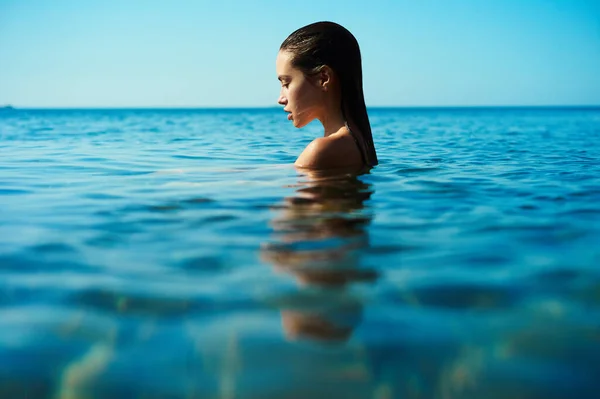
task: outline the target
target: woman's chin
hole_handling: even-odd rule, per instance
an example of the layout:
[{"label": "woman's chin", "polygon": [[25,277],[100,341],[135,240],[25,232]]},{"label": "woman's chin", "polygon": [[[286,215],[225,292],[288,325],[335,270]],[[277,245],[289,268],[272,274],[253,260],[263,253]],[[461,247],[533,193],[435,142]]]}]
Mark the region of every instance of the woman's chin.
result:
[{"label": "woman's chin", "polygon": [[297,128],[301,128],[305,126],[307,124],[301,122],[303,121],[299,120],[292,119],[293,126]]}]

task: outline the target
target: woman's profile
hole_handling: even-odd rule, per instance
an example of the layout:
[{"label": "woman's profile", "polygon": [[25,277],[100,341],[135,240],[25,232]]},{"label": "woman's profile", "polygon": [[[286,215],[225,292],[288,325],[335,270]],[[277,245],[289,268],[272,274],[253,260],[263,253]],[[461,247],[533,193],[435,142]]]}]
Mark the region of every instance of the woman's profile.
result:
[{"label": "woman's profile", "polygon": [[288,119],[293,121],[294,126],[300,128],[317,119],[321,122],[324,128],[324,136],[313,140],[300,155],[294,164],[298,167],[316,169],[358,168],[375,166],[378,162],[363,94],[361,57],[358,43],[353,35],[345,28],[332,22],[317,22],[298,29],[288,36],[280,47],[276,62],[277,74],[282,86],[278,102],[288,114]]}]

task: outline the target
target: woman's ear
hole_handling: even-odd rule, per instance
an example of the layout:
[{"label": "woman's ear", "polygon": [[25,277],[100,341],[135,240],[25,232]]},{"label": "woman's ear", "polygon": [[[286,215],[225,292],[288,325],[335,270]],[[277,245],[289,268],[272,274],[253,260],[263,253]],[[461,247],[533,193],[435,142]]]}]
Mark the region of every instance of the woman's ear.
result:
[{"label": "woman's ear", "polygon": [[319,83],[322,90],[327,91],[330,87],[332,83],[333,77],[333,71],[330,67],[325,65],[319,72],[320,76],[319,75],[320,78]]}]

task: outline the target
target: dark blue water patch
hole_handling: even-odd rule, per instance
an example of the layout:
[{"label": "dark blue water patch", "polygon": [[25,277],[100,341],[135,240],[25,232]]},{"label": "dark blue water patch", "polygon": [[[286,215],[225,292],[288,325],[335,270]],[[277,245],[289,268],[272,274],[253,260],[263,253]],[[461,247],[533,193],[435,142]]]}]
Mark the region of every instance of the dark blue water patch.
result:
[{"label": "dark blue water patch", "polygon": [[[52,397],[55,391],[54,380],[55,377],[50,373],[38,372],[32,372],[28,369],[13,368],[5,372],[0,369],[0,397],[7,398],[43,398]],[[13,363],[16,358],[33,361],[40,361],[39,356],[32,359],[25,358],[21,352],[15,351],[12,353],[6,353],[0,352],[0,354],[6,363]]]},{"label": "dark blue water patch", "polygon": [[519,205],[519,209],[526,211],[532,211],[539,210],[540,208],[539,206],[532,204],[521,204],[523,205]]},{"label": "dark blue water patch", "polygon": [[191,197],[193,198],[179,199],[167,202],[150,204],[133,204],[111,211],[112,214],[120,214],[124,215],[129,214],[168,214],[175,213],[186,210],[201,209],[217,209],[222,207],[222,205],[209,198],[203,197]]},{"label": "dark blue water patch", "polygon": [[569,197],[576,197],[574,198],[582,197],[586,198],[588,197],[592,197],[592,199],[596,200],[600,200],[600,188],[592,187],[588,187],[590,188],[580,188],[576,191],[575,191],[568,193]]},{"label": "dark blue water patch", "polygon": [[[43,272],[59,273],[65,271],[70,271],[91,272],[96,268],[92,265],[78,260],[70,260],[69,257],[77,257],[76,253],[69,251],[65,252],[49,252],[30,251],[25,253],[18,253],[11,255],[0,255],[0,272],[28,273]],[[59,255],[59,259],[52,258]],[[61,256],[68,255],[66,259]]]},{"label": "dark blue water patch", "polygon": [[[66,310],[71,310],[69,299],[73,289],[72,287],[59,284],[55,285],[44,282],[43,276],[37,281],[28,277],[26,269],[21,269],[17,275],[19,276],[14,280],[10,279],[13,275],[5,273],[0,269],[0,276],[10,278],[1,285],[2,295],[0,295],[0,305],[5,306],[5,310],[10,310],[14,307],[41,306],[45,306],[50,303],[55,304],[58,310],[59,304],[64,304]],[[46,262],[47,269],[38,271],[46,276],[50,276],[54,273],[61,273],[63,280],[68,282],[73,280],[78,279],[85,284],[90,284],[85,278],[100,280],[103,276],[98,274],[98,267],[92,268],[85,270],[74,268],[64,268],[61,270],[53,266],[51,262]]]},{"label": "dark blue water patch", "polygon": [[34,134],[41,132],[53,131],[55,129],[52,127],[36,127],[38,128],[33,128],[29,131]]},{"label": "dark blue water patch", "polygon": [[504,231],[511,232],[518,232],[545,233],[552,232],[562,226],[552,221],[550,222],[546,221],[538,224],[520,223],[502,224],[504,225],[496,224],[490,224],[476,228],[474,232],[482,233],[487,232],[500,232]]},{"label": "dark blue water patch", "polygon": [[397,254],[399,255],[416,251],[427,250],[426,246],[417,245],[401,242],[387,245],[371,245],[365,249],[365,253],[375,255],[386,255]]},{"label": "dark blue water patch", "polygon": [[27,250],[32,252],[36,254],[50,254],[54,253],[63,254],[67,254],[71,253],[72,254],[77,253],[77,249],[72,246],[64,243],[56,242],[54,243],[48,243],[35,245],[28,248]]},{"label": "dark blue water patch", "polygon": [[172,139],[168,142],[172,143],[185,142],[195,142],[204,140],[200,138],[188,137],[179,137],[177,138]]},{"label": "dark blue water patch", "polygon": [[439,171],[440,169],[441,168],[431,167],[403,167],[405,168],[398,169],[396,173],[401,176],[405,175],[418,174],[432,172]]},{"label": "dark blue water patch", "polygon": [[171,203],[156,204],[140,205],[129,205],[121,209],[120,213],[126,214],[133,213],[140,213],[144,214],[149,213],[151,214],[156,213],[171,213],[179,211],[184,208],[177,202],[173,202]]},{"label": "dark blue water patch", "polygon": [[16,195],[23,195],[30,194],[34,191],[28,190],[18,189],[0,188],[0,196],[3,195],[11,195],[9,196]]},{"label": "dark blue water patch", "polygon": [[76,158],[77,161],[85,163],[86,162],[92,162],[92,163],[96,162],[103,163],[110,162],[110,159],[102,157],[94,157],[89,156],[85,157],[82,157]]},{"label": "dark blue water patch", "polygon": [[566,210],[558,214],[558,216],[569,217],[576,217],[589,218],[596,219],[600,217],[600,205],[596,208],[583,208]]},{"label": "dark blue water patch", "polygon": [[484,227],[475,229],[472,233],[479,234],[486,234],[493,231],[498,237],[503,236],[505,240],[509,240],[513,242],[518,242],[525,243],[536,246],[538,250],[542,249],[554,251],[557,248],[564,248],[570,243],[589,237],[589,233],[583,231],[573,230],[566,226],[558,224],[553,224],[533,226],[516,223],[514,225],[500,226],[489,225]]},{"label": "dark blue water patch", "polygon": [[464,263],[463,264],[467,267],[496,267],[506,265],[514,261],[514,258],[508,254],[492,253],[481,253],[477,254],[468,255],[463,258]]},{"label": "dark blue water patch", "polygon": [[[571,286],[567,293],[571,296],[574,301],[578,301],[585,306],[586,311],[598,313],[598,309],[600,306],[600,274],[595,271],[592,273],[586,273],[590,280],[581,280]],[[600,322],[596,321],[600,319],[600,313],[598,317],[590,318],[589,319],[599,331],[600,329]],[[596,265],[600,260],[600,253],[596,258]],[[597,335],[593,335],[596,339],[600,340],[600,339]],[[574,268],[578,264],[574,264]]]},{"label": "dark blue water patch", "polygon": [[420,193],[430,193],[450,195],[458,197],[465,197],[469,195],[469,186],[465,184],[459,183],[448,182],[431,180],[426,180],[420,179],[418,180],[411,180],[410,183],[411,186],[417,186]]},{"label": "dark blue water patch", "polygon": [[[0,304],[5,310],[12,306],[26,306],[32,304],[37,304],[50,302],[54,303],[58,302],[64,293],[58,289],[52,290],[38,289],[20,286],[16,286],[4,283],[0,287]],[[3,269],[0,266],[0,276],[7,276]],[[22,268],[20,272],[24,271]]]},{"label": "dark blue water patch", "polygon": [[208,274],[224,272],[226,268],[224,260],[218,256],[197,256],[193,257],[190,257],[178,262],[177,265],[178,268],[187,273],[195,274],[196,273],[204,273]]},{"label": "dark blue water patch", "polygon": [[175,155],[171,155],[172,158],[190,160],[198,160],[198,161],[202,160],[206,161],[207,160],[214,160],[214,157],[210,156],[189,155],[176,154]]},{"label": "dark blue water patch", "polygon": [[544,202],[557,203],[564,203],[567,199],[568,198],[564,195],[559,195],[561,194],[555,195],[540,194],[532,196],[534,197],[531,198],[536,201]]},{"label": "dark blue water patch", "polygon": [[103,209],[103,210],[94,211],[92,215],[97,216],[103,218],[113,218],[118,216],[118,212],[112,209],[110,210]]},{"label": "dark blue water patch", "polygon": [[87,309],[95,311],[104,316],[114,315],[136,319],[150,317],[156,320],[168,320],[205,316],[209,314],[246,311],[257,308],[259,304],[247,298],[232,298],[225,301],[215,301],[211,298],[206,296],[182,297],[157,296],[150,293],[140,293],[102,289],[89,289],[82,291],[69,294],[69,302],[76,304],[79,309]]},{"label": "dark blue water patch", "polygon": [[82,197],[84,198],[96,200],[104,200],[109,201],[122,199],[126,197],[124,197],[120,195],[109,194],[107,193],[94,192],[90,193],[85,193]]},{"label": "dark blue water patch", "polygon": [[425,158],[425,162],[428,162],[436,164],[444,162],[444,158],[440,157],[431,157],[429,158]]},{"label": "dark blue water patch", "polygon": [[575,265],[567,265],[554,267],[547,270],[543,270],[531,275],[532,280],[522,282],[529,287],[531,294],[552,298],[565,297],[570,297],[571,304],[578,302],[592,310],[600,303],[600,284],[594,283],[600,279],[600,273],[578,269]]},{"label": "dark blue water patch", "polygon": [[[463,337],[465,331],[456,327],[458,314],[449,312],[442,312],[406,303],[406,299],[398,300],[393,296],[397,295],[385,292],[372,307],[373,314],[371,323],[377,328],[362,331],[362,341],[368,344],[371,359],[370,366],[381,371],[391,372],[403,364],[402,359],[412,358],[424,360],[431,359],[434,353],[446,360],[454,358],[458,350],[456,341]],[[440,367],[440,362],[428,362],[431,368]],[[408,359],[406,366],[413,367],[414,363]],[[386,367],[388,361],[396,367]],[[463,327],[468,329],[468,323],[464,322]],[[405,374],[398,369],[398,376]],[[459,323],[463,322],[464,317],[461,317]]]},{"label": "dark blue water patch", "polygon": [[110,133],[105,130],[86,130],[88,131],[78,132],[73,133],[79,135],[84,135],[87,137],[96,137],[100,136],[109,135]]},{"label": "dark blue water patch", "polygon": [[193,207],[191,208],[198,206],[202,207],[205,204],[214,202],[214,200],[210,198],[197,196],[198,197],[194,197],[183,199],[178,200],[179,204],[184,204],[185,207]]},{"label": "dark blue water patch", "polygon": [[147,217],[139,219],[136,219],[130,222],[144,226],[163,226],[163,227],[176,225],[178,224],[182,224],[184,221],[178,218],[163,217],[157,216]]},{"label": "dark blue water patch", "polygon": [[207,225],[230,222],[239,220],[239,216],[231,213],[225,213],[219,212],[218,214],[214,214],[208,215],[201,217],[197,217],[190,221],[189,220],[190,226],[197,227],[206,227]]},{"label": "dark blue water patch", "polygon": [[370,174],[363,177],[364,181],[370,183],[381,183],[392,182],[396,182],[397,178],[391,175],[385,174],[387,175],[379,174]]},{"label": "dark blue water patch", "polygon": [[[527,392],[533,397],[556,398],[565,398],[574,395],[578,397],[594,397],[597,387],[591,372],[585,369],[570,366],[566,363],[558,362],[537,361],[525,358],[518,358],[505,361],[499,361],[492,358],[485,367],[481,369],[479,380],[489,383],[491,379],[503,376],[508,382],[496,391],[496,397],[510,397],[519,392]],[[477,395],[477,388],[471,388],[472,394]]]},{"label": "dark blue water patch", "polygon": [[296,159],[297,157],[294,155],[290,155],[286,152],[282,151],[279,151],[274,154],[274,156],[277,156],[277,160],[282,162],[283,163],[289,164],[293,163]]},{"label": "dark blue water patch", "polygon": [[157,298],[135,294],[131,294],[99,289],[91,289],[80,292],[77,292],[70,295],[70,302],[77,304],[77,307],[114,314],[124,313],[137,316],[146,315],[156,317],[177,317],[186,314],[192,310],[192,301],[194,309],[200,309],[211,304],[207,302],[201,303],[200,300],[183,299]]},{"label": "dark blue water patch", "polygon": [[[80,354],[83,350],[79,348],[75,350],[74,345],[70,345],[61,352],[59,348],[42,347],[35,351],[31,349],[15,349],[9,350],[3,349],[0,354],[3,360],[0,370],[0,397],[11,398],[40,398],[53,397],[56,390],[56,383],[60,378],[61,369],[68,363],[69,358]],[[51,366],[45,361],[50,358],[54,359]]]},{"label": "dark blue water patch", "polygon": [[113,233],[100,234],[85,240],[84,244],[92,247],[103,248],[113,248],[124,245],[127,245],[127,239],[122,236],[118,231]]},{"label": "dark blue water patch", "polygon": [[[589,273],[582,270],[579,270],[564,266],[566,267],[556,267],[549,269],[540,271],[535,274],[534,279],[538,282],[544,284],[550,284],[560,286],[564,284],[570,284],[578,280],[584,279]],[[594,277],[590,275],[589,277]]]},{"label": "dark blue water patch", "polygon": [[415,232],[426,233],[436,229],[445,227],[445,224],[441,222],[427,221],[426,220],[420,221],[395,220],[398,219],[390,217],[390,219],[378,221],[377,226],[378,230],[390,233]]},{"label": "dark blue water patch", "polygon": [[114,169],[116,168],[112,168],[107,170],[106,171],[105,175],[127,176],[141,176],[150,175],[156,172],[153,170],[133,170],[124,168]]},{"label": "dark blue water patch", "polygon": [[419,307],[434,308],[440,308],[455,311],[485,311],[510,309],[518,305],[523,295],[519,287],[510,287],[499,285],[475,283],[457,283],[434,283],[408,288],[395,293],[390,293],[388,298],[393,301],[408,304]]},{"label": "dark blue water patch", "polygon": [[124,221],[110,221],[106,222],[102,222],[89,226],[91,229],[96,230],[102,231],[109,234],[133,234],[143,232],[143,228],[141,226],[137,226],[131,223]]}]

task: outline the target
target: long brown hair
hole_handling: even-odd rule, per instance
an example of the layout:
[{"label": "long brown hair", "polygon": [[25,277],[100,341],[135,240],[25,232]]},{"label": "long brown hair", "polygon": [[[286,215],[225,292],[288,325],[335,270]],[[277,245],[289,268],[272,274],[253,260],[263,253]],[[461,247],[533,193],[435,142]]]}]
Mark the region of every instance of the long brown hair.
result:
[{"label": "long brown hair", "polygon": [[341,102],[342,112],[350,130],[358,136],[357,138],[366,162],[368,166],[376,166],[378,162],[363,93],[361,55],[357,40],[347,29],[338,24],[331,22],[318,22],[303,27],[295,31],[286,38],[279,49],[292,52],[292,65],[307,75],[313,75],[326,65],[335,71],[340,80],[341,86]]}]

